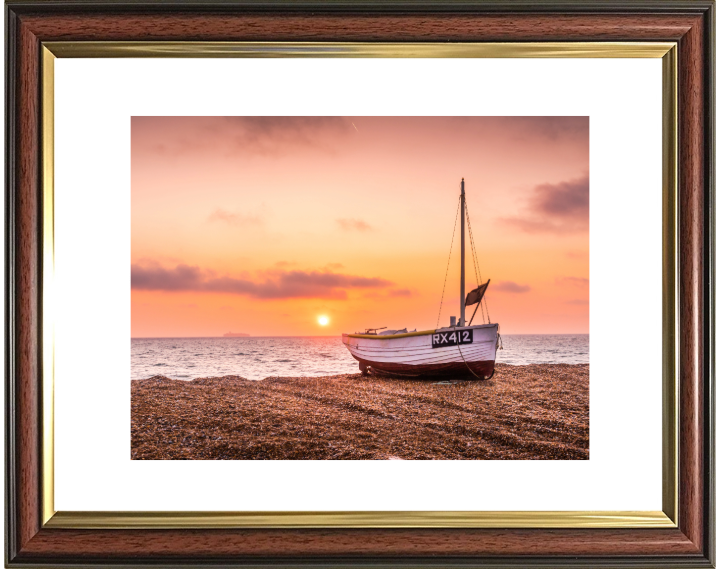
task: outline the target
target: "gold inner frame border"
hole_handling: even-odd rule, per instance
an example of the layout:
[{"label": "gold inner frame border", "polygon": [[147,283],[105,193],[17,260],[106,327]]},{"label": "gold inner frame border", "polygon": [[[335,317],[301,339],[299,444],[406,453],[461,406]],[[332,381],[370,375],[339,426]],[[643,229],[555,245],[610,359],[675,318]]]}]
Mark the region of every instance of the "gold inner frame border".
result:
[{"label": "gold inner frame border", "polygon": [[[337,43],[267,42],[49,42],[42,45],[41,120],[42,176],[42,277],[41,458],[42,525],[49,528],[80,529],[294,528],[672,528],[677,526],[678,494],[679,373],[678,368],[679,334],[676,323],[678,316],[678,242],[677,43],[671,42],[442,43]],[[662,511],[404,511],[182,512],[56,511],[54,503],[54,329],[53,300],[54,250],[54,62],[56,58],[279,58],[662,58],[662,151],[663,181],[662,378],[663,431],[662,446]]]}]

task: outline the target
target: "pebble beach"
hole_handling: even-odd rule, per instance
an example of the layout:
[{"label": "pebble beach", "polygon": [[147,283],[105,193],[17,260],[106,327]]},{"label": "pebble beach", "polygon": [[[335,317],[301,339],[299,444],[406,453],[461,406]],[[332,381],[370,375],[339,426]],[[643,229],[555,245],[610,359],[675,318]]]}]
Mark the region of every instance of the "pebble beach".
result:
[{"label": "pebble beach", "polygon": [[434,381],[364,376],[356,374],[315,377],[268,377],[258,381],[235,376],[175,380],[162,376],[131,381],[131,459],[267,460],[398,459],[545,459],[572,460],[589,458],[589,364],[543,364],[516,366],[497,363],[494,378],[486,381]]}]

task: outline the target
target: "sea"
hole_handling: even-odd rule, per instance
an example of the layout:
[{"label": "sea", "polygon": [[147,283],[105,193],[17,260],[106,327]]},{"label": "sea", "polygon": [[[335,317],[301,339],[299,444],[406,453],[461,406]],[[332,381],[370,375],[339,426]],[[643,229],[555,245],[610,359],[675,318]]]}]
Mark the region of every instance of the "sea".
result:
[{"label": "sea", "polygon": [[[317,337],[161,338],[132,338],[131,343],[131,379],[145,379],[159,374],[173,379],[190,380],[202,377],[237,375],[254,380],[275,376],[321,376],[358,373],[358,363],[350,355],[339,336]],[[496,362],[517,365],[558,363],[575,364],[589,364],[589,335],[574,335],[501,335],[503,348],[497,351]]]}]

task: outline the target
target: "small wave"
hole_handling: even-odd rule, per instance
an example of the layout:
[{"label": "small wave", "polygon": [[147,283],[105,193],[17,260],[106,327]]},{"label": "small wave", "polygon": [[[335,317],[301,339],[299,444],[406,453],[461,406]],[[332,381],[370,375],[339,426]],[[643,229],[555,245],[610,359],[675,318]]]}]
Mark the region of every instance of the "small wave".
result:
[{"label": "small wave", "polygon": [[151,365],[153,366],[167,366],[167,364],[165,363],[158,363],[156,364]]},{"label": "small wave", "polygon": [[279,360],[274,360],[273,362],[285,363],[292,362],[292,360],[288,359],[281,359]]}]

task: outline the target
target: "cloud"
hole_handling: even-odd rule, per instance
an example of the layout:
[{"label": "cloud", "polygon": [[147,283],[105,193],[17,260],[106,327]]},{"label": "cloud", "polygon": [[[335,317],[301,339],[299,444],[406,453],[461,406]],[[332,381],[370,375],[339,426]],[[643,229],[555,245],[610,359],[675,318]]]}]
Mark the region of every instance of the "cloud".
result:
[{"label": "cloud", "polygon": [[514,124],[528,135],[534,135],[551,140],[556,140],[581,137],[586,140],[589,133],[589,117],[585,116],[581,116],[575,117],[571,116],[563,117],[542,116],[540,117],[519,117],[509,120],[510,125]]},{"label": "cloud", "polygon": [[566,256],[573,259],[585,259],[587,258],[587,254],[586,252],[576,251],[568,251],[567,253],[566,251]]},{"label": "cloud", "polygon": [[580,277],[556,277],[556,283],[562,285],[568,285],[581,288],[587,288],[589,285],[589,279]]},{"label": "cloud", "polygon": [[229,212],[222,209],[216,209],[208,218],[208,222],[224,222],[231,226],[236,227],[258,226],[262,224],[263,222],[261,216]]},{"label": "cloud", "polygon": [[503,292],[516,293],[523,293],[527,292],[531,289],[529,285],[521,285],[516,283],[512,281],[502,281],[490,286],[495,290]]},{"label": "cloud", "polygon": [[513,141],[527,141],[554,146],[559,145],[570,145],[575,147],[587,149],[589,142],[589,116],[557,116],[467,117],[457,116],[455,117],[433,118],[429,121],[439,121],[451,125],[455,131],[469,131],[478,135],[487,135],[496,140],[500,137],[509,139]]},{"label": "cloud", "polygon": [[340,269],[344,268],[344,265],[340,263],[328,263],[327,266],[327,268],[332,269]]},{"label": "cloud", "polygon": [[589,175],[580,178],[553,184],[543,184],[536,187],[534,196],[531,201],[531,207],[542,214],[552,217],[567,217],[587,219],[589,211]]},{"label": "cloud", "polygon": [[286,267],[291,266],[297,264],[297,262],[293,261],[279,261],[275,263],[276,268],[277,267]]},{"label": "cloud", "polygon": [[365,232],[371,230],[372,228],[369,224],[362,220],[356,219],[343,219],[337,219],[336,221],[341,228],[346,231],[354,231]]},{"label": "cloud", "polygon": [[240,152],[245,155],[280,156],[301,148],[309,148],[330,153],[335,151],[337,139],[353,130],[350,120],[342,117],[312,117],[268,116],[240,117],[132,117],[132,132],[154,152],[168,156],[177,156],[200,151],[216,153],[218,149],[233,154]]},{"label": "cloud", "polygon": [[525,209],[519,216],[500,219],[501,223],[531,234],[545,233],[562,234],[569,234],[588,230],[589,220],[589,175],[578,178],[553,184],[547,183],[536,186],[528,201]]},{"label": "cloud", "polygon": [[576,305],[585,306],[589,304],[589,301],[585,299],[574,299],[572,300],[567,301],[564,303],[571,305]]},{"label": "cloud", "polygon": [[352,130],[349,120],[339,117],[279,117],[227,117],[226,120],[234,131],[234,143],[245,152],[249,152],[261,155],[278,155],[286,153],[291,149],[299,147],[309,147],[326,152],[334,152],[332,140],[336,137]]},{"label": "cloud", "polygon": [[158,265],[153,265],[133,264],[131,267],[131,288],[135,289],[144,290],[189,291],[194,289],[201,284],[203,276],[199,267],[188,266],[184,264],[180,264],[173,268],[166,269]]},{"label": "cloud", "polygon": [[393,297],[411,297],[413,293],[410,289],[396,289],[394,290],[390,290],[389,294]]},{"label": "cloud", "polygon": [[253,116],[237,117],[231,116],[221,118],[233,126],[242,128],[247,138],[256,140],[265,137],[278,137],[304,140],[317,133],[328,131],[345,131],[350,129],[350,121],[342,117],[324,116]]},{"label": "cloud", "polygon": [[333,273],[326,271],[276,270],[266,271],[262,280],[215,275],[212,271],[203,271],[199,267],[180,264],[173,268],[165,268],[159,265],[149,265],[132,264],[131,269],[131,288],[137,290],[177,292],[182,291],[237,294],[260,299],[320,298],[342,300],[348,298],[345,289],[385,288],[393,285],[393,282],[377,277],[367,277]]},{"label": "cloud", "polygon": [[504,117],[500,116],[484,117],[469,117],[455,116],[453,117],[436,117],[428,120],[433,121],[440,121],[444,123],[454,125],[453,130],[468,130],[478,134],[492,134],[496,138],[499,133],[514,140],[541,140],[558,144],[567,143],[587,146],[589,139],[589,116],[520,116]]}]

